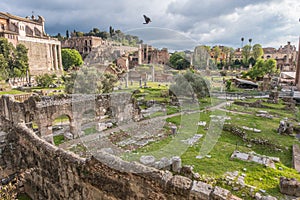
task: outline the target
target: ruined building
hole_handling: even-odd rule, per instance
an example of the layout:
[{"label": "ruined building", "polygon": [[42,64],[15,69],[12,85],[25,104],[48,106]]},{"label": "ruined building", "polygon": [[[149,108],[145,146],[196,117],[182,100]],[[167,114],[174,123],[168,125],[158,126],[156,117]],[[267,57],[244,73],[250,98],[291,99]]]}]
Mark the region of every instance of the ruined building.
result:
[{"label": "ruined building", "polygon": [[83,59],[93,50],[91,49],[98,47],[102,45],[106,45],[108,43],[99,37],[89,36],[75,36],[71,35],[71,38],[69,38],[65,40],[62,41],[62,48],[66,48],[75,49],[80,53]]},{"label": "ruined building", "polygon": [[42,16],[38,16],[38,19],[33,16],[24,18],[13,15],[8,13],[0,12],[0,37],[6,38],[15,46],[18,44],[24,44],[28,49],[29,67],[31,75],[37,75],[47,73],[53,73],[60,74],[62,70],[61,45],[60,41],[52,38],[45,33],[45,27],[44,29],[45,20]]},{"label": "ruined building", "polygon": [[289,43],[288,41],[287,44],[282,47],[281,45],[279,49],[271,48],[272,47],[264,48],[263,47],[264,54],[263,58],[266,60],[267,59],[272,58],[276,60],[277,62],[277,68],[281,70],[282,71],[295,71],[296,69],[296,65],[297,53],[295,45],[291,45],[290,41]]},{"label": "ruined building", "polygon": [[[169,61],[170,56],[169,55],[167,47],[160,50],[154,48],[150,45],[145,44],[141,44],[139,47],[138,53],[137,51],[134,56],[134,57],[138,57],[138,64],[167,64]],[[134,61],[134,58],[133,59]]]}]

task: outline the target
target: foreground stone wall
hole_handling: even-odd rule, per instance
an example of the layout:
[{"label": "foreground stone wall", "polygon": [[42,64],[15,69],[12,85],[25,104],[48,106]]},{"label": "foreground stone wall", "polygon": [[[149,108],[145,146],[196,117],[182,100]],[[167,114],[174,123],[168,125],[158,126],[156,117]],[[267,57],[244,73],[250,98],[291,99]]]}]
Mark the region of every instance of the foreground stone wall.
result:
[{"label": "foreground stone wall", "polygon": [[168,171],[162,171],[133,162],[126,162],[117,157],[102,152],[98,154],[96,160],[93,156],[89,159],[81,158],[74,154],[54,146],[48,143],[36,135],[22,123],[16,124],[1,117],[1,130],[7,133],[4,145],[1,150],[1,167],[12,172],[16,172],[25,171],[25,192],[30,195],[32,199],[76,199],[135,199],[215,199],[239,199],[232,195],[229,191],[200,182],[178,175],[173,175]]}]

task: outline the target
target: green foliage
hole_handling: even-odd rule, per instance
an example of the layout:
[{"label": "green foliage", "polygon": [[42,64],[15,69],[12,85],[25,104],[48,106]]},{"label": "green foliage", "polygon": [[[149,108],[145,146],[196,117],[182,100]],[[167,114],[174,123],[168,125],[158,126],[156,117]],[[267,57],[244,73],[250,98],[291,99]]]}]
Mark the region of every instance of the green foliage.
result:
[{"label": "green foliage", "polygon": [[251,54],[251,47],[250,45],[246,45],[242,48],[242,52],[243,62],[247,67],[249,65],[249,61]]},{"label": "green foliage", "polygon": [[24,77],[29,73],[29,68],[28,57],[27,55],[28,51],[26,47],[22,44],[18,44],[15,48],[11,43],[10,44],[6,38],[0,38],[0,73],[1,71],[0,80],[1,80],[9,78]]},{"label": "green foliage", "polygon": [[85,134],[85,135],[89,135],[92,134],[97,133],[97,129],[94,127],[90,127],[88,128],[83,130]]},{"label": "green foliage", "polygon": [[0,80],[5,80],[9,77],[8,64],[7,60],[4,58],[3,54],[0,54]]},{"label": "green foliage", "polygon": [[221,53],[221,48],[220,50],[219,46],[215,46],[215,48],[214,46],[212,50],[214,54],[215,64],[217,64],[217,60]]},{"label": "green foliage", "polygon": [[55,80],[56,76],[55,74],[50,75],[47,73],[45,74],[36,76],[35,78],[38,85],[42,87],[48,87],[52,84],[54,83],[54,78]]},{"label": "green foliage", "polygon": [[58,146],[64,142],[64,135],[55,135],[57,136],[53,136],[54,143],[57,147]]},{"label": "green foliage", "polygon": [[61,53],[62,55],[62,62],[64,70],[67,71],[72,67],[81,66],[83,63],[82,57],[81,56],[77,50],[73,49],[62,49]]},{"label": "green foliage", "polygon": [[226,91],[232,90],[231,89],[232,82],[229,80],[227,80],[226,83]]},{"label": "green foliage", "polygon": [[209,87],[210,89],[209,83],[205,81],[205,80],[201,75],[187,71],[184,75],[180,74],[175,77],[175,84],[170,85],[170,91],[176,95],[183,96],[191,96],[195,93],[199,98],[209,96]]},{"label": "green foliage", "polygon": [[173,53],[170,57],[170,63],[172,67],[178,70],[180,70],[185,69],[190,67],[190,63],[185,57],[185,56],[184,52],[177,52]]},{"label": "green foliage", "polygon": [[116,76],[112,74],[108,73],[103,73],[92,67],[84,67],[77,71],[76,71],[67,76],[63,76],[63,79],[65,83],[65,92],[68,93],[94,94],[107,93],[112,92],[113,90],[114,85],[116,84],[118,80]]},{"label": "green foliage", "polygon": [[270,76],[279,73],[279,70],[277,68],[277,64],[275,59],[269,59],[265,61],[261,59],[259,59],[255,64],[248,72],[243,75],[245,77],[249,76],[252,79],[256,80],[257,78],[261,78],[265,76],[266,75]]},{"label": "green foliage", "polygon": [[261,45],[259,44],[255,44],[253,47],[253,57],[255,60],[256,61],[262,57],[264,53]]}]

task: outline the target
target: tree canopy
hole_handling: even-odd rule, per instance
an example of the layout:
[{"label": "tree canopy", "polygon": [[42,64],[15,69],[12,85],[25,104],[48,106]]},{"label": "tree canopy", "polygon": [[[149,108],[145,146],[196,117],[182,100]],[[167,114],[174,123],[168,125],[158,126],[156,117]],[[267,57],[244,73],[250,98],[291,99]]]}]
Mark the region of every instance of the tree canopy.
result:
[{"label": "tree canopy", "polygon": [[255,44],[253,47],[253,52],[252,50],[253,54],[253,57],[255,60],[256,61],[262,57],[264,53],[261,45],[259,44]]},{"label": "tree canopy", "polygon": [[204,78],[199,74],[191,72],[192,71],[187,71],[186,73],[177,75],[175,78],[175,84],[170,85],[170,91],[174,94],[180,96],[191,96],[194,94],[196,94],[198,98],[202,97],[209,96],[209,90],[210,86],[208,82],[206,82]]},{"label": "tree canopy", "polygon": [[62,49],[61,53],[62,57],[62,62],[64,70],[67,71],[71,68],[74,67],[81,66],[83,63],[82,57],[81,56],[77,50],[73,49]]},{"label": "tree canopy", "polygon": [[249,60],[251,56],[251,46],[249,45],[245,45],[242,49],[242,54],[243,60],[242,60],[245,65],[248,66],[249,64]]},{"label": "tree canopy", "polygon": [[24,77],[29,74],[28,52],[28,49],[22,44],[18,44],[15,48],[11,43],[10,44],[6,38],[0,38],[0,73],[1,71],[0,79],[16,78],[18,77],[19,78]]},{"label": "tree canopy", "polygon": [[169,61],[171,65],[171,67],[172,67],[179,70],[185,69],[190,67],[190,63],[185,57],[185,56],[184,52],[177,52],[173,53],[170,57],[170,60]]},{"label": "tree canopy", "polygon": [[71,93],[90,94],[95,94],[108,93],[113,91],[114,86],[118,80],[116,76],[112,74],[108,73],[103,73],[92,67],[82,67],[80,70],[72,72],[70,75],[64,76],[63,75],[63,79],[65,83],[65,92],[71,94]]},{"label": "tree canopy", "polygon": [[271,76],[279,73],[279,69],[277,69],[277,63],[275,59],[269,59],[265,61],[261,59],[259,59],[255,64],[244,76],[245,77],[249,76],[251,79],[256,80],[259,78],[263,78],[266,75]]}]

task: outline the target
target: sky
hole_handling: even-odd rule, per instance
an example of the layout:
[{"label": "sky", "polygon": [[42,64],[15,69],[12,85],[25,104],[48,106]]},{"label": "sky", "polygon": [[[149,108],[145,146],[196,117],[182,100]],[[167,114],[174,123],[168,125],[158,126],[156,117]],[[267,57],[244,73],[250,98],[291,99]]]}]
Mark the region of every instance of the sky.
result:
[{"label": "sky", "polygon": [[[166,47],[171,50],[193,50],[196,45],[222,45],[237,48],[249,43],[249,38],[252,38],[252,44],[260,44],[264,47],[273,47],[277,48],[284,45],[289,41],[298,48],[300,32],[300,0],[294,0],[183,0],[109,0],[53,0],[49,1],[33,0],[1,0],[1,12],[7,12],[11,14],[23,17],[34,15],[42,15],[45,19],[45,29],[48,34],[55,35],[59,33],[65,36],[66,30],[73,31],[73,30],[87,32],[94,28],[98,28],[102,31],[108,31],[110,26],[127,34],[136,35],[146,43],[158,48]],[[151,18],[152,23],[144,24],[143,16],[144,14]],[[243,36],[244,42],[240,42]]]}]

